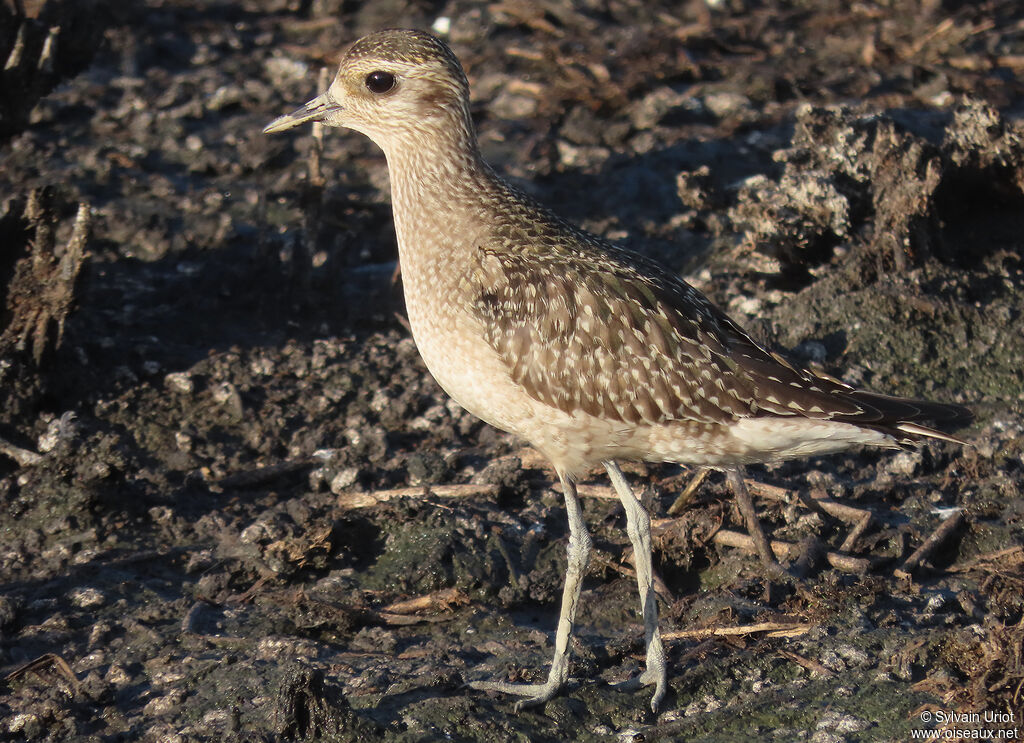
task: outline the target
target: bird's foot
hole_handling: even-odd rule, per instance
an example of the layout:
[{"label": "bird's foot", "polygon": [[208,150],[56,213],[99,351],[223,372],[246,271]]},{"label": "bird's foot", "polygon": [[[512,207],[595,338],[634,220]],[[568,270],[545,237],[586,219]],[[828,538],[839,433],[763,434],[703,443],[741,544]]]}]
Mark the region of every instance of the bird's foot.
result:
[{"label": "bird's foot", "polygon": [[504,693],[525,697],[515,704],[514,711],[518,712],[525,708],[542,705],[557,695],[564,685],[564,680],[550,677],[544,684],[519,684],[496,681],[482,681],[468,682],[470,687],[477,690]]},{"label": "bird's foot", "polygon": [[612,684],[613,688],[619,691],[632,692],[647,686],[654,686],[655,690],[650,703],[652,711],[656,714],[667,691],[667,674],[666,665],[662,664],[650,665],[645,671],[636,677]]}]

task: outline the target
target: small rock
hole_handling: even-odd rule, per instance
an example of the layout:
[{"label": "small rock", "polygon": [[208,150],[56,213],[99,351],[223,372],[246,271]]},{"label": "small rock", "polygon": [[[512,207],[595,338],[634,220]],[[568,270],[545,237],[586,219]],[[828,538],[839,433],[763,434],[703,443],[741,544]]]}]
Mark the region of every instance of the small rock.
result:
[{"label": "small rock", "polygon": [[829,669],[838,672],[836,673],[845,671],[846,667],[845,663],[836,652],[830,649],[826,649],[821,654],[819,661],[822,665]]},{"label": "small rock", "polygon": [[451,31],[451,18],[447,16],[440,16],[435,19],[431,26],[431,30],[438,35],[445,36]]},{"label": "small rock", "polygon": [[106,600],[105,595],[98,589],[89,587],[76,589],[70,592],[69,597],[72,604],[77,607],[85,609],[97,607],[103,605]]},{"label": "small rock", "polygon": [[607,161],[610,156],[610,150],[604,147],[596,146],[576,146],[564,140],[558,140],[556,144],[560,163],[567,168],[582,169],[596,167]]},{"label": "small rock", "polygon": [[704,106],[700,101],[690,96],[667,87],[661,87],[651,92],[630,107],[628,114],[631,123],[637,130],[647,130],[674,116],[675,112],[685,113],[692,116],[704,113]]},{"label": "small rock", "polygon": [[334,475],[330,482],[329,488],[332,493],[336,495],[340,494],[353,485],[358,481],[360,473],[360,469],[356,467],[350,467],[341,470]]},{"label": "small rock", "polygon": [[192,449],[193,437],[184,431],[180,431],[175,433],[175,442],[179,451],[188,453]]},{"label": "small rock", "polygon": [[303,62],[282,56],[275,56],[266,62],[267,74],[275,86],[291,89],[289,83],[304,82],[310,75],[309,66]]},{"label": "small rock", "polygon": [[241,420],[245,414],[241,397],[236,387],[229,382],[223,382],[212,387],[211,394],[214,402],[223,407],[234,420]]},{"label": "small rock", "polygon": [[922,462],[922,453],[918,450],[902,451],[891,457],[888,462],[889,468],[892,472],[906,476],[912,476],[916,473]]},{"label": "small rock", "polygon": [[524,93],[513,92],[506,88],[501,90],[488,107],[491,113],[498,118],[508,120],[519,120],[529,118],[536,114],[538,102],[534,96]]},{"label": "small rock", "polygon": [[725,118],[748,114],[752,111],[750,99],[743,95],[732,92],[723,91],[706,95],[704,99],[704,104],[716,117]]},{"label": "small rock", "polygon": [[805,340],[799,344],[794,350],[795,354],[814,363],[823,363],[827,358],[828,354],[825,345],[819,341],[813,340]]},{"label": "small rock", "polygon": [[194,384],[191,375],[186,372],[173,372],[168,374],[164,378],[164,384],[167,389],[176,392],[186,394],[191,394],[194,389]]}]

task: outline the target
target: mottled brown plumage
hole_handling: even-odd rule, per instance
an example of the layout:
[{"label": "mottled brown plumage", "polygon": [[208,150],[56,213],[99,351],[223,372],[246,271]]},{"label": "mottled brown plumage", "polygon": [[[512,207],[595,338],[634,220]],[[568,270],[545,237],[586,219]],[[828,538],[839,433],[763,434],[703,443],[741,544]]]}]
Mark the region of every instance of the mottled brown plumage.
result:
[{"label": "mottled brown plumage", "polygon": [[891,437],[891,445],[909,444],[922,436],[958,440],[912,422],[922,420],[961,420],[970,414],[960,406],[897,398],[857,390],[837,380],[792,366],[784,359],[759,347],[741,328],[691,286],[656,263],[575,228],[508,187],[507,203],[516,201],[499,216],[488,241],[476,250],[477,265],[470,278],[480,294],[473,306],[489,342],[508,367],[513,381],[534,399],[570,415],[581,413],[634,426],[707,423],[712,437],[715,425],[726,427],[742,418],[808,418],[860,425]]},{"label": "mottled brown plumage", "polygon": [[[858,444],[898,447],[921,437],[954,439],[920,424],[922,420],[968,418],[965,408],[896,398],[856,390],[838,381],[794,366],[758,346],[743,330],[687,283],[652,261],[570,226],[501,180],[481,159],[469,111],[469,86],[457,59],[441,41],[422,32],[389,29],[358,40],[344,57],[330,89],[297,111],[273,122],[265,131],[281,131],[309,119],[354,129],[371,137],[386,153],[391,177],[392,197],[410,328],[427,366],[444,389],[469,411],[501,428],[522,436],[551,459],[563,484],[570,527],[569,562],[552,666],[545,683],[521,685],[475,681],[473,687],[524,694],[529,704],[547,701],[568,678],[568,645],[591,545],[575,490],[575,476],[603,463],[622,502],[634,551],[647,645],[647,670],[626,687],[655,685],[652,707],[657,708],[666,690],[666,672],[653,589],[649,519],[614,461],[640,459],[734,468],[744,464],[833,452]],[[764,562],[777,568],[740,478],[733,477],[739,501]]]}]

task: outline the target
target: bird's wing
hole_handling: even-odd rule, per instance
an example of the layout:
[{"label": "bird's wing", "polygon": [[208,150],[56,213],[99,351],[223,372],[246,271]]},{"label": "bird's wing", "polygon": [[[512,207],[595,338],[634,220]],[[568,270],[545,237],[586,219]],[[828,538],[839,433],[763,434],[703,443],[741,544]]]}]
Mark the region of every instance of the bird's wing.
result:
[{"label": "bird's wing", "polygon": [[828,394],[835,382],[823,382],[765,351],[695,289],[651,261],[578,232],[564,241],[558,229],[493,241],[478,251],[480,283],[476,308],[488,335],[488,341],[508,366],[512,378],[533,398],[571,414],[577,411],[629,424],[653,424],[679,420],[721,422],[761,414],[820,417],[857,416],[865,411],[858,403]]},{"label": "bird's wing", "polygon": [[751,416],[799,416],[842,421],[875,428],[892,434],[933,435],[928,429],[903,423],[920,420],[968,420],[970,415],[966,408],[862,392],[830,377],[795,367],[776,354],[766,351],[697,290],[653,261],[578,231],[553,217],[549,224],[532,223],[530,234],[516,234],[513,226],[478,250],[476,310],[491,345],[507,365],[513,380],[535,399],[570,414],[578,411],[627,424],[658,424],[681,420],[720,424]]}]

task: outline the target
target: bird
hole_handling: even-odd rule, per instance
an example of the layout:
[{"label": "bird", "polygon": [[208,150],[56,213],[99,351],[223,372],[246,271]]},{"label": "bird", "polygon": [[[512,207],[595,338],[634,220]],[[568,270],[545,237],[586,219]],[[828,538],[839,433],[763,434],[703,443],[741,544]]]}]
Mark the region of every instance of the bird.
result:
[{"label": "bird", "polygon": [[[577,493],[578,478],[603,465],[625,511],[627,533],[633,547],[646,650],[645,670],[617,687],[627,690],[654,687],[649,707],[657,713],[667,691],[667,661],[659,627],[652,566],[650,517],[621,471],[619,461],[669,462],[725,470],[752,533],[761,529],[739,472],[744,465],[827,454],[862,445],[901,449],[927,438],[964,443],[921,422],[961,422],[971,417],[963,406],[894,397],[857,389],[829,376],[799,367],[761,346],[705,296],[660,263],[573,226],[501,178],[482,158],[471,116],[469,81],[457,57],[440,38],[418,29],[384,29],[356,40],[343,56],[328,90],[264,127],[269,135],[310,121],[361,132],[382,149],[387,163],[408,324],[426,367],[446,393],[474,416],[526,440],[550,461],[562,486],[569,527],[567,568],[551,664],[544,682],[524,684],[485,680],[468,683],[473,689],[517,695],[516,710],[549,701],[563,690],[569,678],[570,643],[592,545]],[[761,531],[759,550],[762,560],[780,570]]]}]

